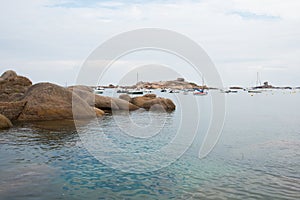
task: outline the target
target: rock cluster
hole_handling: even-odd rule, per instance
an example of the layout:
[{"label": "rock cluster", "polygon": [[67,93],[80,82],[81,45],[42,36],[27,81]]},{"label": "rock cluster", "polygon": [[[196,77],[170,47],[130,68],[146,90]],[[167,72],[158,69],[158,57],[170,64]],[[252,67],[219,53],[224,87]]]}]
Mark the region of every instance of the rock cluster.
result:
[{"label": "rock cluster", "polygon": [[170,99],[160,98],[153,94],[149,94],[139,97],[131,98],[129,95],[118,98],[96,95],[90,87],[79,85],[66,88],[50,83],[40,83],[32,85],[32,83],[28,78],[17,75],[15,71],[9,70],[2,74],[0,78],[0,129],[12,127],[12,122],[19,121],[36,121],[59,120],[64,120],[83,119],[103,116],[106,112],[110,112],[113,110],[123,110],[132,111],[141,108],[148,110],[163,110],[169,112],[175,110],[175,105]]},{"label": "rock cluster", "polygon": [[131,98],[130,96],[126,94],[123,94],[119,96],[119,98],[129,102],[136,106],[140,108],[143,108],[147,110],[156,110],[170,112],[174,111],[176,107],[174,103],[170,99],[158,97],[154,94],[147,94],[143,96],[135,97]]},{"label": "rock cluster", "polygon": [[74,86],[69,88],[73,93],[73,94],[77,95],[86,101],[89,105],[105,111],[118,110],[127,110],[131,111],[139,109],[140,108],[132,104],[127,101],[121,99],[109,97],[105,96],[97,95],[90,91],[82,89],[82,86],[76,87],[78,86]]}]

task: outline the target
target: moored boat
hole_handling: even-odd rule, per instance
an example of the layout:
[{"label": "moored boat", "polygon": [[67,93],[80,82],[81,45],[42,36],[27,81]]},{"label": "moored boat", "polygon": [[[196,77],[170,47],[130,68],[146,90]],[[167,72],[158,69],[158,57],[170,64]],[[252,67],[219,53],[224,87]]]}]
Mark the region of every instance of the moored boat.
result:
[{"label": "moored boat", "polygon": [[99,86],[95,88],[94,91],[95,94],[103,94],[103,93],[105,89],[103,87],[99,87]]},{"label": "moored boat", "polygon": [[195,89],[193,94],[195,95],[204,96],[208,94],[209,93],[203,90],[205,89]]},{"label": "moored boat", "polygon": [[141,90],[130,90],[132,91],[128,91],[127,94],[139,95],[145,93]]}]

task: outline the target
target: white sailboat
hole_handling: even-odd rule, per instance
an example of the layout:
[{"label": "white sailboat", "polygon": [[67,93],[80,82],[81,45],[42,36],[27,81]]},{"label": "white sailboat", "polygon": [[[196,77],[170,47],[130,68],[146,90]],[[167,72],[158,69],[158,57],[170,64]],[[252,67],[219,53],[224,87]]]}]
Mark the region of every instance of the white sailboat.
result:
[{"label": "white sailboat", "polygon": [[256,89],[258,88],[255,88],[260,86],[262,85],[259,72],[257,72],[256,86],[256,87],[254,87],[254,88],[246,90],[249,92],[247,93],[260,93],[263,91]]},{"label": "white sailboat", "polygon": [[[129,90],[127,93],[127,94],[140,95],[144,93],[144,91],[136,88],[137,89]],[[139,75],[137,71],[137,84],[139,81]]]}]

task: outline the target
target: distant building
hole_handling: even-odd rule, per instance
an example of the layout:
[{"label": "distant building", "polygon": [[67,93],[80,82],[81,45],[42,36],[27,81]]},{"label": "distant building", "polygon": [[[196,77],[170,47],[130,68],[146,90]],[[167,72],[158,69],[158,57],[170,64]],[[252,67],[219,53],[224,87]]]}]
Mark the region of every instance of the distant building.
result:
[{"label": "distant building", "polygon": [[270,86],[269,85],[267,81],[265,82],[264,83],[265,88],[266,87]]},{"label": "distant building", "polygon": [[177,81],[184,82],[186,80],[183,78],[177,78]]},{"label": "distant building", "polygon": [[255,87],[253,88],[258,89],[264,89],[271,88],[275,88],[275,87],[269,84],[267,80],[266,82],[263,83],[263,85]]}]

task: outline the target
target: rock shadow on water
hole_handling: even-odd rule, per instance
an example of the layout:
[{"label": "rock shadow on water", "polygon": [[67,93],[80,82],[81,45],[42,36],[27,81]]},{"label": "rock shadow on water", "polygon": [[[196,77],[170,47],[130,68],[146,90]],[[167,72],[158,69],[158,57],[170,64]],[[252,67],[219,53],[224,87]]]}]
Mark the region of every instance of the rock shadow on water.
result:
[{"label": "rock shadow on water", "polygon": [[68,143],[76,142],[79,138],[77,132],[77,128],[83,128],[90,124],[90,120],[81,120],[76,122],[76,127],[73,120],[56,120],[54,121],[36,121],[23,123],[19,123],[15,124],[15,127],[11,131],[20,132],[16,134],[22,135],[31,139],[28,141],[33,141],[37,144],[48,145],[59,147]]}]

